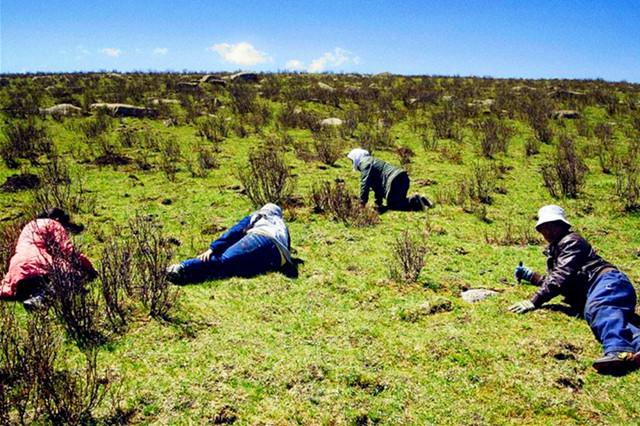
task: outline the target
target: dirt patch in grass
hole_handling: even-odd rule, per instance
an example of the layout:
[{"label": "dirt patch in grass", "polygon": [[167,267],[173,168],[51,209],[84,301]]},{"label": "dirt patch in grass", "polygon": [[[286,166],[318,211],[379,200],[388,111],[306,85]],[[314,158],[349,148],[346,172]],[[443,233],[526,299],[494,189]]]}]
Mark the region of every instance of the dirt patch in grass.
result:
[{"label": "dirt patch in grass", "polygon": [[40,184],[40,179],[37,175],[29,173],[23,173],[9,176],[0,188],[4,192],[9,192],[9,193],[32,189],[37,188]]}]

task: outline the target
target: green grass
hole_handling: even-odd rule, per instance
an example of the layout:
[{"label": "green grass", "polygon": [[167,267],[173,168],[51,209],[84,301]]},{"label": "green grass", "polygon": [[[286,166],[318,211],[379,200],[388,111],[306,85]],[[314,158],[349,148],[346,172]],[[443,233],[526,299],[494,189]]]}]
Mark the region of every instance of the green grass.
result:
[{"label": "green grass", "polygon": [[[115,336],[100,352],[99,364],[114,373],[123,408],[134,410],[133,424],[204,424],[231,412],[240,424],[510,424],[635,424],[640,414],[637,396],[640,372],[620,378],[598,376],[590,366],[600,354],[600,348],[585,322],[545,308],[520,317],[505,311],[510,304],[530,296],[535,288],[517,285],[511,274],[520,259],[536,270],[544,270],[543,246],[498,246],[486,244],[484,234],[503,232],[505,221],[532,227],[538,207],[555,201],[564,206],[573,224],[606,258],[626,272],[634,283],[640,283],[640,221],[637,215],[621,213],[612,195],[615,178],[601,173],[593,157],[584,193],[577,200],[551,200],[536,169],[553,147],[544,145],[540,154],[525,160],[522,143],[531,130],[519,121],[503,164],[514,167],[497,183],[508,192],[494,195],[494,203],[488,207],[489,224],[453,205],[440,205],[425,213],[387,212],[374,227],[355,228],[331,221],[304,208],[287,213],[295,256],[305,261],[296,280],[274,273],[250,279],[230,279],[183,287],[175,323],[150,320],[139,314],[124,334]],[[211,237],[201,231],[213,222],[226,227],[253,210],[249,201],[237,192],[236,170],[245,164],[248,151],[262,139],[256,135],[243,139],[233,136],[222,142],[221,167],[205,178],[191,178],[183,163],[176,182],[169,182],[160,171],[143,172],[127,166],[117,168],[77,165],[86,177],[86,185],[96,199],[95,214],[81,213],[77,219],[88,227],[76,240],[96,263],[101,249],[100,238],[137,211],[157,214],[167,233],[181,240],[175,260],[189,257],[205,249]],[[461,166],[443,161],[438,153],[426,152],[405,122],[391,129],[398,142],[416,151],[411,167],[412,189],[431,197],[463,175],[477,155],[474,141],[466,140]],[[388,279],[391,243],[404,229],[426,234],[429,254],[418,283],[406,285]],[[314,182],[342,177],[355,194],[359,177],[345,157],[335,167],[321,168],[319,163],[297,160],[292,151],[286,154],[297,177],[296,194],[306,199]],[[404,321],[399,313],[440,297],[452,301],[452,311],[425,316],[414,322]],[[64,124],[48,120],[55,141],[66,154],[81,142]],[[149,125],[178,137],[184,154],[198,141],[192,126],[165,128],[157,121]],[[496,289],[500,295],[477,304],[465,304],[458,296],[463,287]],[[0,194],[3,217],[18,211],[27,194]],[[606,117],[605,111],[592,107],[586,116],[593,121]],[[395,153],[381,150],[375,155],[397,164]],[[308,131],[291,131],[295,138],[311,138]],[[0,165],[0,181],[14,172]],[[436,184],[420,187],[416,182],[429,178]],[[359,142],[350,139],[344,148],[357,147]],[[108,400],[98,412],[108,412]],[[160,203],[169,197],[171,205]]]}]

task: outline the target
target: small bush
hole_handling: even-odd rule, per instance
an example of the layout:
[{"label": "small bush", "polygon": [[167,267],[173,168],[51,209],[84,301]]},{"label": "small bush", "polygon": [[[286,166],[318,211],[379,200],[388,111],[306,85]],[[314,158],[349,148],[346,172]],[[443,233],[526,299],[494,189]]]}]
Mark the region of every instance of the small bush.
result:
[{"label": "small bush", "polygon": [[285,200],[292,195],[295,185],[295,181],[290,171],[290,167],[286,164],[283,152],[277,149],[273,149],[269,147],[263,146],[250,152],[247,167],[242,170],[237,174],[246,191],[246,195],[252,202],[256,206],[261,206],[269,202],[280,204]]},{"label": "small bush", "polygon": [[219,166],[215,151],[213,148],[203,145],[198,145],[195,150],[195,158],[192,158],[187,165],[192,177],[207,177],[210,170],[218,168]]},{"label": "small bush", "polygon": [[551,156],[548,163],[542,166],[541,173],[544,184],[551,196],[557,198],[561,197],[576,198],[580,192],[584,184],[585,175],[588,169],[585,163],[576,150],[573,142],[567,135],[562,135],[556,149],[555,154]]},{"label": "small bush", "polygon": [[518,245],[522,246],[531,245],[538,245],[541,241],[530,225],[526,224],[522,225],[514,224],[511,220],[506,220],[503,225],[502,232],[490,233],[485,232],[485,240],[487,244],[503,246],[511,246]]},{"label": "small bush", "polygon": [[58,207],[72,213],[76,213],[82,211],[92,211],[95,207],[95,198],[90,196],[84,187],[84,177],[77,173],[72,181],[70,170],[68,164],[59,156],[55,154],[49,157],[49,162],[43,164],[42,168],[38,174],[41,183],[39,187],[35,188],[33,192],[33,213],[38,213],[54,207]]},{"label": "small bush", "polygon": [[414,151],[408,147],[404,146],[401,146],[396,149],[396,154],[398,155],[401,166],[405,170],[409,168],[412,159],[415,155]]},{"label": "small bush", "polygon": [[49,282],[49,292],[48,296],[51,300],[53,309],[57,316],[61,321],[69,337],[75,340],[80,347],[89,347],[100,343],[102,339],[100,329],[101,313],[99,309],[99,300],[96,293],[89,287],[85,287],[88,277],[80,256],[77,251],[70,253],[66,252],[56,239],[52,238],[46,242],[47,251],[52,258],[47,265],[47,274]]},{"label": "small bush", "polygon": [[136,270],[135,279],[135,290],[136,296],[148,310],[151,317],[167,319],[172,308],[177,302],[178,294],[166,279],[166,270],[173,255],[173,250],[168,240],[163,234],[160,224],[151,217],[137,215],[129,221],[129,229],[135,249],[133,264]]},{"label": "small bush", "polygon": [[198,136],[207,140],[212,143],[217,151],[219,151],[221,142],[229,136],[229,129],[222,116],[207,116],[205,117],[201,117],[196,120],[196,131]]},{"label": "small bush", "polygon": [[114,123],[114,119],[109,116],[107,110],[99,109],[93,117],[86,118],[79,122],[78,127],[84,137],[86,142],[90,144],[97,138],[106,134],[113,128]]},{"label": "small bush", "polygon": [[9,267],[10,260],[14,253],[16,244],[24,225],[24,221],[13,221],[11,222],[3,223],[0,227],[0,276],[4,277]]},{"label": "small bush", "polygon": [[18,159],[26,159],[32,164],[38,164],[38,158],[42,155],[50,153],[53,147],[53,143],[49,137],[46,127],[33,118],[23,120],[15,120],[11,121],[5,125],[3,132],[5,140],[0,143],[0,155],[8,167],[13,169],[18,167],[19,163]]},{"label": "small bush", "polygon": [[596,146],[596,151],[598,158],[600,167],[603,173],[610,174],[612,170],[617,162],[617,156],[616,149],[613,138],[613,131],[610,125],[606,123],[600,123],[594,127],[594,133],[597,139]]},{"label": "small bush", "polygon": [[105,305],[105,310],[107,318],[113,329],[119,329],[127,324],[127,314],[129,309],[127,301],[127,296],[132,296],[134,292],[134,272],[133,265],[135,248],[129,240],[119,240],[113,237],[103,245],[101,260],[98,270],[98,276],[100,281],[102,294]]},{"label": "small bush", "polygon": [[177,178],[177,173],[179,169],[179,164],[182,158],[182,154],[177,139],[174,137],[163,138],[160,144],[159,149],[160,158],[159,165],[161,170],[162,170],[169,181],[175,182]]},{"label": "small bush", "polygon": [[482,155],[487,158],[493,158],[498,153],[507,153],[509,140],[512,134],[512,130],[503,122],[492,117],[484,120],[478,126],[481,133],[480,140],[480,146]]},{"label": "small bush", "polygon": [[640,146],[632,146],[632,147],[625,160],[620,162],[616,169],[616,177],[615,194],[618,199],[623,205],[626,211],[640,211],[640,166],[638,163],[638,153]]},{"label": "small bush", "polygon": [[389,272],[391,279],[411,283],[417,281],[421,271],[425,264],[425,257],[427,252],[427,248],[422,240],[410,234],[408,230],[405,230],[397,237],[392,245],[392,258],[390,262],[390,267]]},{"label": "small bush", "polygon": [[322,129],[313,133],[315,151],[319,160],[328,165],[334,165],[337,160],[342,157],[342,151],[343,145],[342,141],[334,131],[330,129]]},{"label": "small bush", "polygon": [[368,206],[362,207],[358,198],[349,192],[342,181],[336,181],[333,185],[328,182],[324,182],[318,185],[313,185],[311,196],[311,203],[316,213],[325,213],[331,216],[335,220],[341,221],[346,224],[360,227],[373,225],[379,222],[379,218],[375,211]]},{"label": "small bush", "polygon": [[524,145],[525,156],[528,157],[538,154],[540,150],[540,140],[534,137],[530,137],[525,140]]},{"label": "small bush", "polygon": [[484,204],[492,204],[492,195],[495,191],[497,172],[495,168],[490,164],[476,162],[469,173],[462,179],[458,183],[459,194],[471,200]]}]

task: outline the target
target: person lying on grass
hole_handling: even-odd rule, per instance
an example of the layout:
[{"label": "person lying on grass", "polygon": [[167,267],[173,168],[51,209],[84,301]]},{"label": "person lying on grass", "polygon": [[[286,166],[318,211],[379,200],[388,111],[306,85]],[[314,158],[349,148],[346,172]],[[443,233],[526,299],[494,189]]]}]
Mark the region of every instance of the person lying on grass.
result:
[{"label": "person lying on grass", "polygon": [[370,190],[374,191],[376,205],[381,208],[385,198],[387,202],[387,208],[392,210],[419,211],[432,207],[433,203],[425,197],[418,194],[414,194],[411,198],[407,198],[410,181],[407,172],[384,161],[375,158],[367,151],[358,147],[350,151],[347,157],[353,162],[353,169],[361,172],[360,193],[360,201],[363,206],[367,204]]},{"label": "person lying on grass", "polygon": [[24,307],[28,310],[40,309],[46,306],[46,298],[51,292],[48,275],[55,258],[64,263],[63,267],[68,268],[72,266],[71,258],[77,257],[80,269],[82,268],[86,278],[90,280],[96,277],[97,273],[89,259],[84,255],[76,250],[69,237],[68,231],[76,232],[80,229],[71,222],[67,213],[58,208],[52,208],[42,213],[34,220],[28,223],[22,230],[15,248],[15,253],[11,259],[8,271],[0,285],[0,298],[23,300]]},{"label": "person lying on grass", "polygon": [[567,302],[579,312],[583,312],[585,318],[598,341],[602,343],[604,356],[593,362],[593,366],[600,374],[621,375],[640,367],[640,328],[632,324],[631,320],[635,313],[636,293],[627,276],[611,264],[601,258],[584,238],[572,231],[563,209],[555,205],[546,205],[539,210],[536,228],[549,244],[545,252],[547,259],[547,274],[543,276],[520,264],[515,270],[515,277],[529,282],[540,287],[530,300],[523,301],[510,306],[509,311],[522,314],[535,309],[558,295],[564,295]]},{"label": "person lying on grass", "polygon": [[168,267],[167,272],[167,279],[174,284],[185,284],[202,282],[208,280],[226,278],[235,276],[249,277],[281,269],[286,273],[293,262],[290,252],[290,235],[283,219],[283,214],[280,207],[272,203],[268,203],[254,213],[245,217],[232,227],[219,238],[210,244],[209,249],[196,257]]}]

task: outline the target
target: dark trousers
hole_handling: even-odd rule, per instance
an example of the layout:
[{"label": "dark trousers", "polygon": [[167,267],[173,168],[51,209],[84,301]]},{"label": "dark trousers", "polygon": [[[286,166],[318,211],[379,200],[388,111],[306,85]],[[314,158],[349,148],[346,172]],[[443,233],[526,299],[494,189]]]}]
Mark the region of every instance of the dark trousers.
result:
[{"label": "dark trousers", "polygon": [[605,354],[612,352],[636,352],[640,350],[640,328],[630,322],[635,313],[636,293],[631,283],[624,273],[617,271],[603,273],[592,286],[587,296],[584,315],[595,336],[602,344]]},{"label": "dark trousers", "polygon": [[[220,254],[213,253],[209,261],[204,262],[197,258],[189,259],[182,262],[182,274],[185,282],[195,283],[213,279],[220,279],[234,276],[249,277],[279,269],[281,265],[281,254],[274,242],[269,237],[255,234],[247,234],[229,247]],[[216,246],[214,241],[211,246]]]},{"label": "dark trousers", "polygon": [[409,189],[410,181],[407,172],[403,171],[394,177],[391,183],[390,191],[387,195],[387,205],[389,209],[396,210],[410,210],[409,200],[407,198],[407,193]]}]

